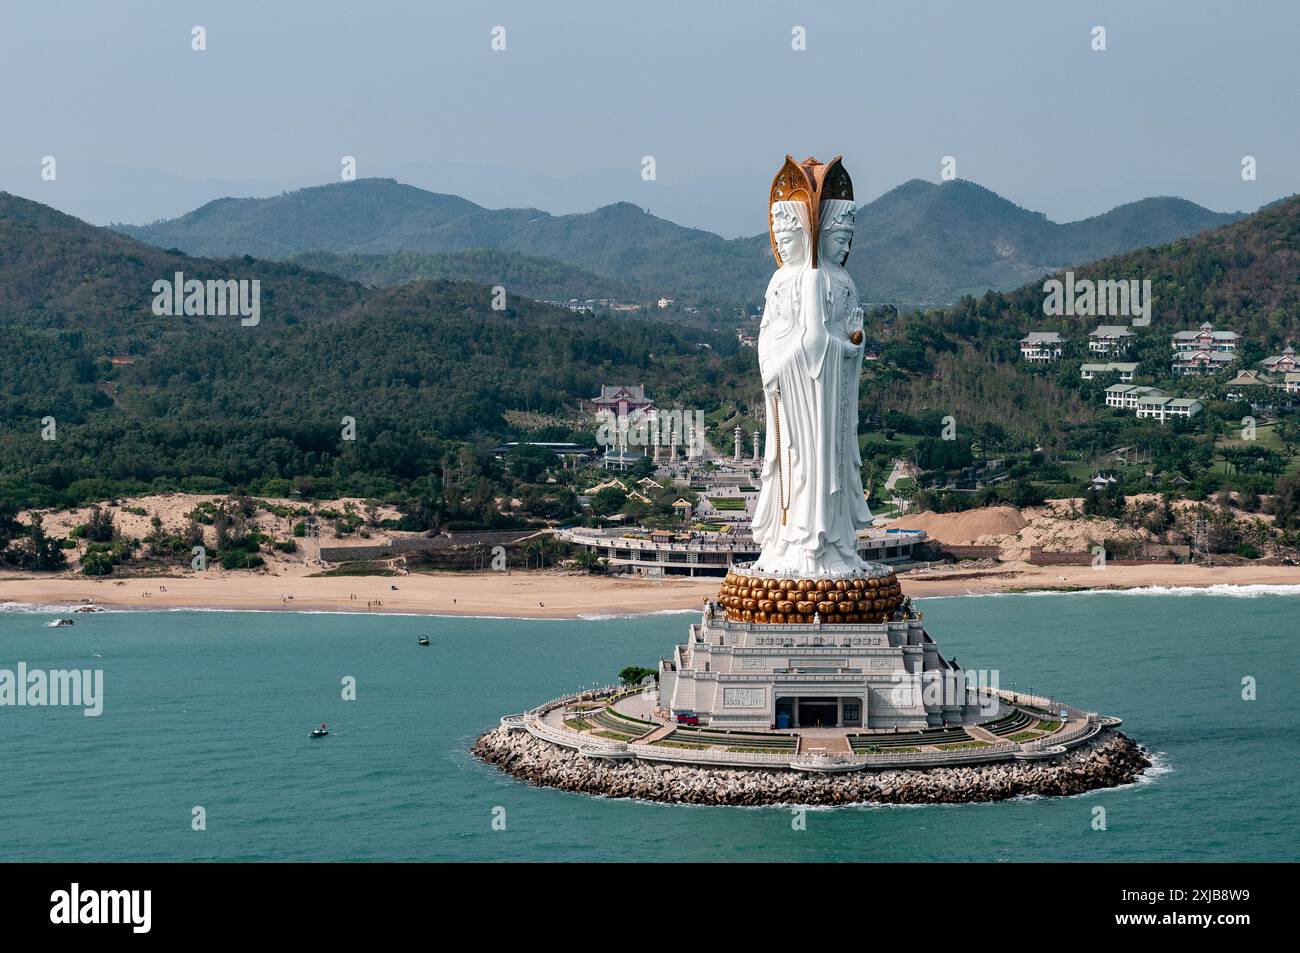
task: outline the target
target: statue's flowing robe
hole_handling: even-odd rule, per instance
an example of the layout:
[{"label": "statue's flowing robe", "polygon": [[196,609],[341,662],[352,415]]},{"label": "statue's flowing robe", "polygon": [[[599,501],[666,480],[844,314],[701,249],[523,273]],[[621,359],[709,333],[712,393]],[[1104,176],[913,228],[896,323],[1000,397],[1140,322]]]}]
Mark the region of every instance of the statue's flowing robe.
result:
[{"label": "statue's flowing robe", "polygon": [[[848,318],[857,306],[856,288],[840,264],[821,262],[818,270],[805,265],[781,267],[769,283],[757,347],[766,401],[766,439],[761,490],[751,528],[762,553],[754,565],[755,571],[799,575],[843,575],[866,567],[857,552],[857,533],[872,522],[861,483],[861,459],[857,441],[858,391],[863,349],[847,340]],[[781,495],[789,506],[782,520]],[[780,428],[779,460],[777,433]]]}]

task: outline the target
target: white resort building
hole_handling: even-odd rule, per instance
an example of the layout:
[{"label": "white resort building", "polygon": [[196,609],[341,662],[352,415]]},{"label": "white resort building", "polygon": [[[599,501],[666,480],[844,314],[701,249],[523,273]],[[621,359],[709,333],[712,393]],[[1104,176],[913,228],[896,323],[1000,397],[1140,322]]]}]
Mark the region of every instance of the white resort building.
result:
[{"label": "white resort building", "polygon": [[1137,418],[1155,419],[1161,422],[1174,417],[1192,417],[1203,409],[1202,401],[1189,398],[1174,398],[1155,387],[1126,384],[1115,384],[1106,389],[1106,405],[1111,408],[1135,411]]},{"label": "white resort building", "polygon": [[1080,369],[1081,379],[1090,380],[1099,375],[1114,372],[1118,374],[1120,383],[1132,383],[1138,365],[1136,362],[1109,362],[1104,364],[1094,363],[1083,363]]},{"label": "white resort building", "polygon": [[1057,331],[1036,331],[1029,333],[1019,341],[1022,358],[1025,362],[1041,364],[1056,362],[1062,355],[1065,342]]},{"label": "white resort building", "polygon": [[1128,344],[1134,333],[1129,326],[1114,326],[1100,325],[1089,333],[1089,350],[1094,353],[1101,354],[1118,354],[1127,349]]},{"label": "white resort building", "polygon": [[[574,527],[559,530],[556,535],[561,541],[591,549],[605,561],[609,572],[649,576],[683,575],[692,576],[722,576],[737,564],[750,562],[758,557],[759,548],[745,527],[722,533],[687,531],[658,536],[648,531],[636,531],[620,528],[602,529]],[[859,551],[864,559],[872,562],[894,564],[911,561],[914,549],[929,538],[924,532],[917,530],[872,530],[859,535]]]},{"label": "white resort building", "polygon": [[1108,407],[1120,409],[1136,410],[1139,400],[1143,398],[1166,397],[1165,392],[1157,388],[1149,386],[1139,386],[1128,384],[1115,384],[1106,388],[1105,402]]},{"label": "white resort building", "polygon": [[1203,410],[1203,405],[1199,400],[1188,398],[1176,398],[1164,396],[1146,396],[1137,401],[1136,417],[1155,419],[1162,423],[1169,419],[1178,417],[1189,418]]}]

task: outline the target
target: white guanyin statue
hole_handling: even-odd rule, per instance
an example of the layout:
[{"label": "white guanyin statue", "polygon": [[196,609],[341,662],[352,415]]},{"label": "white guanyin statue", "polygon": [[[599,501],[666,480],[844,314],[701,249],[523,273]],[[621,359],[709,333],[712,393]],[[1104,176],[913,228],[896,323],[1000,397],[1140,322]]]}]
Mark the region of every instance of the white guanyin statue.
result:
[{"label": "white guanyin statue", "polygon": [[758,354],[766,405],[766,440],[761,489],[752,524],[753,537],[762,550],[752,572],[799,577],[846,576],[869,568],[858,554],[857,536],[872,520],[864,495],[857,435],[859,382],[863,357],[862,313],[854,283],[844,268],[854,230],[853,186],[838,157],[824,165],[811,158],[799,165],[789,157],[771,188],[770,227],[773,249],[779,266],[768,286],[758,342]]}]

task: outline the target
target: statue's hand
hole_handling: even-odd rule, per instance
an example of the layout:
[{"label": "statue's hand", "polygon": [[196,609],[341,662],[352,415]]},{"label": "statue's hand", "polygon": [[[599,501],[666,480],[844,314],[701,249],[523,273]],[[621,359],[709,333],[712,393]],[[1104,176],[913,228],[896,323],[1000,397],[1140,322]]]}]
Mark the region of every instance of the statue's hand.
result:
[{"label": "statue's hand", "polygon": [[847,324],[847,337],[854,346],[861,349],[864,341],[864,310],[860,307],[854,307],[850,313]]}]

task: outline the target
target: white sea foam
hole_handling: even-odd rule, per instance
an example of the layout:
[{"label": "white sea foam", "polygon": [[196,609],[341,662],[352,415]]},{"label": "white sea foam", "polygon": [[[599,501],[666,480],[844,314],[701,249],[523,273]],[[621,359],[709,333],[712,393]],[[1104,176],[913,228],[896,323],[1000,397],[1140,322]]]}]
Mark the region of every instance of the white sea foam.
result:
[{"label": "white sea foam", "polygon": [[[91,604],[85,603],[57,604],[41,604],[14,602],[2,602],[0,606],[0,613],[19,614],[61,614],[66,615]],[[96,605],[96,608],[105,611],[110,611],[104,607]]]},{"label": "white sea foam", "polygon": [[684,608],[682,609],[667,609],[642,612],[610,613],[606,614],[590,613],[578,613],[576,618],[585,621],[602,621],[637,618],[643,616],[698,614],[702,610],[694,608]]},{"label": "white sea foam", "polygon": [[1268,596],[1285,597],[1300,597],[1300,585],[1272,584],[1229,584],[1223,583],[1206,586],[1148,586],[1119,589],[1091,589],[1069,590],[1039,589],[1027,591],[974,593],[922,596],[914,597],[914,601],[950,598],[1073,596],[1201,596],[1243,598],[1256,598]]},{"label": "white sea foam", "polygon": [[[112,607],[97,605],[98,611],[118,613],[188,613],[264,614],[326,615],[431,619],[551,622],[596,621],[638,617],[644,615],[699,614],[697,609],[658,610],[651,612],[620,615],[528,616],[476,614],[463,613],[287,608],[280,610],[258,608],[159,606],[122,606]],[[23,614],[55,614],[68,615],[87,603],[62,604],[0,603],[0,613]]]},{"label": "white sea foam", "polygon": [[1164,752],[1152,752],[1148,751],[1147,755],[1152,765],[1135,779],[1137,784],[1149,784],[1158,782],[1163,776],[1174,773],[1175,769],[1169,756]]}]

